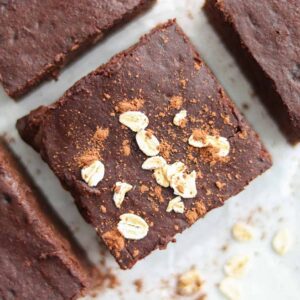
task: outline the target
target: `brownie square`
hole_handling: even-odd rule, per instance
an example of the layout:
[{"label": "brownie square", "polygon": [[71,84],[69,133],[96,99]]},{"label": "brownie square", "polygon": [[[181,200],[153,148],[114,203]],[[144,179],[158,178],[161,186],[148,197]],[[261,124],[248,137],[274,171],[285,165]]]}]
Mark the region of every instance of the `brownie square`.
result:
[{"label": "brownie square", "polygon": [[291,143],[298,143],[300,139],[300,103],[299,99],[300,91],[300,20],[299,1],[264,0],[258,1],[250,0],[246,1],[240,0],[206,0],[205,10],[211,22],[220,34],[228,48],[232,52],[245,73],[253,84],[263,103],[277,122],[282,131]]},{"label": "brownie square", "polygon": [[123,0],[119,1],[103,0],[70,0],[66,1],[58,0],[46,0],[40,1],[32,0],[12,1],[14,0],[0,1],[0,81],[8,95],[14,98],[22,96],[43,80],[49,77],[57,78],[60,69],[77,55],[100,40],[110,31],[118,25],[126,22],[142,11],[146,10],[155,0]]},{"label": "brownie square", "polygon": [[87,221],[93,225],[122,268],[129,268],[156,248],[164,248],[174,237],[212,209],[221,206],[226,199],[238,193],[252,180],[271,166],[271,159],[258,137],[235,107],[176,22],[172,20],[157,27],[141,38],[137,44],[112,58],[109,62],[80,80],[52,105],[40,107],[18,121],[17,127],[23,139],[38,151],[58,177],[65,188],[72,193],[79,209]]},{"label": "brownie square", "polygon": [[1,270],[0,277],[0,299],[22,299],[26,300],[39,299],[51,299],[59,300],[76,299],[85,294],[92,287],[93,277],[96,273],[66,227],[53,211],[39,191],[32,182],[27,173],[2,141],[0,139],[0,266]]}]

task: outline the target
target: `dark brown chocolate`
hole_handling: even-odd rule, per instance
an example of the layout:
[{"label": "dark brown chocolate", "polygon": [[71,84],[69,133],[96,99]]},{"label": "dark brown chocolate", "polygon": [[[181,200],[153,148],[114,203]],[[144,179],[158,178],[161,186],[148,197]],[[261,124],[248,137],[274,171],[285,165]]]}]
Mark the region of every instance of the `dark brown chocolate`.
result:
[{"label": "dark brown chocolate", "polygon": [[97,42],[109,31],[132,18],[140,12],[145,10],[156,0],[120,0],[116,1],[106,0],[70,0],[66,1],[56,0],[45,0],[41,1],[29,0],[17,1],[0,1],[0,80],[9,96],[16,98],[22,96],[43,80],[51,76],[56,78],[60,69],[68,62],[73,59],[76,55]]},{"label": "dark brown chocolate", "polygon": [[207,0],[205,8],[211,22],[220,33],[229,50],[231,50],[245,73],[251,81],[263,102],[278,123],[282,131],[291,143],[296,143],[300,141],[300,103],[299,99],[300,91],[300,9],[300,0],[292,0],[287,3],[280,0],[264,0],[260,1],[250,0],[246,1],[240,0]]},{"label": "dark brown chocolate", "polygon": [[[212,209],[220,206],[230,197],[238,193],[252,180],[271,166],[271,159],[258,137],[232,103],[211,72],[201,59],[189,40],[174,20],[154,28],[150,34],[143,36],[136,45],[112,58],[109,62],[82,79],[66,92],[64,96],[52,105],[41,107],[18,121],[17,127],[23,139],[37,150],[59,178],[63,186],[72,193],[79,209],[87,221],[93,225],[122,268],[129,268],[156,248],[164,248],[174,237]],[[164,188],[157,184],[151,171],[142,169],[142,165],[147,157],[139,148],[135,140],[135,132],[119,123],[119,115],[125,111],[140,111],[147,115],[150,122],[148,127],[160,142],[160,154],[170,163],[181,161],[188,167],[189,173],[194,169],[197,173],[197,196],[192,199],[184,199],[185,208],[184,213],[166,212],[168,202],[175,197],[171,188]],[[204,148],[200,149],[189,146],[187,138],[197,129],[227,138],[231,147],[228,157],[217,159],[211,149]],[[117,228],[120,216],[126,213],[133,213],[143,218],[149,226],[149,231],[142,240],[130,240],[123,237]],[[104,179],[95,187],[89,187],[81,176],[81,168],[95,160],[101,160],[105,166]],[[120,208],[116,207],[113,200],[113,189],[117,181],[127,182],[134,187],[128,192]],[[187,110],[187,119],[180,127],[173,125],[173,117],[182,109]]]},{"label": "dark brown chocolate", "polygon": [[0,140],[0,269],[0,299],[6,300],[13,299],[31,300],[36,299],[63,300],[76,299],[86,293],[91,286],[93,269],[80,248],[73,239],[70,233],[46,203],[43,197],[30,180],[26,172],[19,164],[5,145]]}]

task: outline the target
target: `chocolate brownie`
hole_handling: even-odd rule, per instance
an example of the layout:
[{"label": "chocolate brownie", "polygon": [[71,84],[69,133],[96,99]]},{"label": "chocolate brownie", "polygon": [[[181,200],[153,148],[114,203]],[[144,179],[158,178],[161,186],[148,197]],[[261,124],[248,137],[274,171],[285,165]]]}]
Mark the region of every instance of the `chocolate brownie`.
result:
[{"label": "chocolate brownie", "polygon": [[283,132],[291,143],[296,143],[300,141],[300,104],[299,100],[300,92],[300,0],[294,0],[286,2],[279,0],[264,0],[258,1],[250,0],[246,1],[240,0],[207,0],[205,10],[210,18],[211,22],[220,33],[229,49],[232,51],[246,74],[252,82],[264,104],[277,122]]},{"label": "chocolate brownie", "polygon": [[129,268],[156,248],[164,248],[174,237],[212,209],[222,205],[226,199],[238,193],[253,179],[270,167],[271,163],[270,157],[258,137],[235,107],[176,22],[172,20],[157,27],[140,39],[139,43],[114,57],[110,61],[79,81],[65,93],[63,97],[50,106],[39,108],[18,121],[17,127],[23,139],[35,148],[59,178],[63,186],[72,193],[80,210],[88,222],[93,225],[122,268]]},{"label": "chocolate brownie", "polygon": [[22,96],[43,80],[51,76],[56,78],[60,69],[75,56],[101,39],[110,31],[118,25],[127,21],[142,11],[146,10],[155,0],[120,0],[116,1],[106,0],[71,0],[67,1],[61,0],[45,0],[41,1],[29,0],[17,1],[0,1],[0,80],[9,96],[16,98]]},{"label": "chocolate brownie", "polygon": [[66,228],[45,202],[45,200],[26,173],[6,146],[0,140],[0,269],[0,299],[4,300],[15,299],[29,300],[36,299],[76,299],[86,293],[91,286],[93,269],[83,254],[82,250],[77,245]]}]

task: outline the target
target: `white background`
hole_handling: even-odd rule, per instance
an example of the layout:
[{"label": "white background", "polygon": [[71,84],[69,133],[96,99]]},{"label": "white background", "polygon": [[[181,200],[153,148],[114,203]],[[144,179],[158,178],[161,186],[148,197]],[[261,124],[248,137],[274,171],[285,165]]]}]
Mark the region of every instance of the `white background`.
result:
[{"label": "white background", "polygon": [[[219,38],[208,23],[201,9],[203,0],[160,0],[150,11],[108,37],[62,72],[57,82],[48,82],[39,87],[21,101],[17,103],[10,99],[0,89],[0,134],[6,133],[15,140],[12,146],[48,197],[54,207],[72,229],[93,260],[99,265],[102,258],[95,233],[83,220],[77,211],[69,194],[62,189],[58,181],[36,153],[21,141],[14,127],[16,119],[24,115],[41,104],[49,104],[56,100],[68,88],[76,81],[106,61],[113,55],[135,43],[141,35],[147,32],[158,23],[175,17],[186,33],[192,40],[206,62],[210,66],[233,100],[241,109],[257,131],[272,154],[274,162],[272,169],[257,179],[242,193],[228,201],[224,207],[215,210],[177,238],[177,243],[168,246],[167,250],[157,251],[139,263],[131,271],[121,271],[108,253],[104,254],[106,263],[121,282],[119,288],[103,290],[97,299],[108,300],[129,300],[142,299],[146,300],[177,299],[173,294],[176,275],[189,269],[192,265],[196,265],[205,281],[204,290],[210,300],[224,299],[217,289],[217,284],[223,277],[223,266],[226,259],[236,254],[249,254],[253,255],[250,271],[243,279],[239,280],[244,300],[300,300],[300,147],[291,147],[285,140],[258,100],[254,97],[252,89],[240,72],[233,59],[224,48]],[[285,257],[280,257],[273,252],[271,246],[272,237],[279,228],[288,228],[292,233],[294,240],[292,249]],[[231,239],[230,228],[237,221],[248,221],[255,229],[256,237],[254,241],[241,244]],[[143,278],[144,287],[141,293],[136,293],[132,281]],[[229,246],[226,252],[220,251],[223,245]],[[243,110],[244,103],[249,104],[249,109]]]}]

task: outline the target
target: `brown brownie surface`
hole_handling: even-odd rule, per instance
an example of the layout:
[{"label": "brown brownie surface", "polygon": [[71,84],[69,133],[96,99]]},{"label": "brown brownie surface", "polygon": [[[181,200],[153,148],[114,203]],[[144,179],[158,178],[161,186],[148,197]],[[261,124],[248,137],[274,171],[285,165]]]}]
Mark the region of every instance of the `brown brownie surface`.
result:
[{"label": "brown brownie surface", "polygon": [[300,0],[287,1],[275,0],[250,1],[236,0],[207,0],[205,9],[209,16],[212,23],[221,34],[227,46],[234,54],[243,68],[245,72],[254,84],[264,103],[274,117],[289,140],[293,143],[300,141],[300,41]]},{"label": "brown brownie surface", "polygon": [[[51,106],[40,108],[18,121],[17,127],[23,139],[35,148],[59,178],[64,187],[72,193],[80,210],[88,222],[92,224],[111,251],[122,268],[128,268],[157,248],[164,248],[174,237],[212,209],[222,205],[226,199],[238,193],[253,179],[270,167],[271,163],[270,157],[255,133],[230,101],[212,73],[202,61],[192,45],[175,21],[169,21],[142,38],[138,44],[114,57],[106,64],[79,81],[60,99]],[[192,199],[184,199],[185,207],[184,213],[166,212],[167,204],[174,196],[171,189],[158,186],[151,171],[143,170],[141,166],[147,157],[139,148],[135,140],[135,133],[119,123],[119,114],[127,110],[137,110],[146,114],[150,122],[148,127],[160,141],[160,154],[170,163],[180,161],[186,164],[189,171],[195,170],[197,174],[197,196]],[[187,141],[194,129],[201,129],[212,134],[216,133],[227,138],[231,146],[230,155],[223,159],[215,160],[206,149],[198,149],[188,145]],[[120,215],[125,213],[133,213],[143,218],[149,225],[149,232],[145,238],[138,240],[124,239],[117,229]],[[96,187],[90,187],[81,179],[81,168],[90,159],[100,159],[105,166],[105,177]],[[131,184],[134,188],[128,192],[121,208],[117,208],[113,201],[113,187],[117,181],[123,181]],[[173,124],[174,115],[181,109],[187,110],[187,122],[184,127],[178,127]]]},{"label": "brown brownie surface", "polygon": [[9,0],[0,2],[0,79],[7,93],[14,98],[18,97],[26,93],[34,86],[47,77],[51,76],[57,77],[59,69],[69,61],[77,54],[98,41],[110,30],[117,25],[126,21],[148,7],[155,0],[119,0],[115,1],[109,0],[45,0],[41,1],[29,0],[17,1]]},{"label": "brown brownie surface", "polygon": [[0,140],[0,266],[1,270],[0,277],[0,299],[20,299],[24,300],[41,299],[57,300],[64,299],[76,299],[87,292],[92,283],[92,268],[82,251],[72,238],[70,233],[46,203],[43,197],[33,184],[26,173],[5,145]]}]

